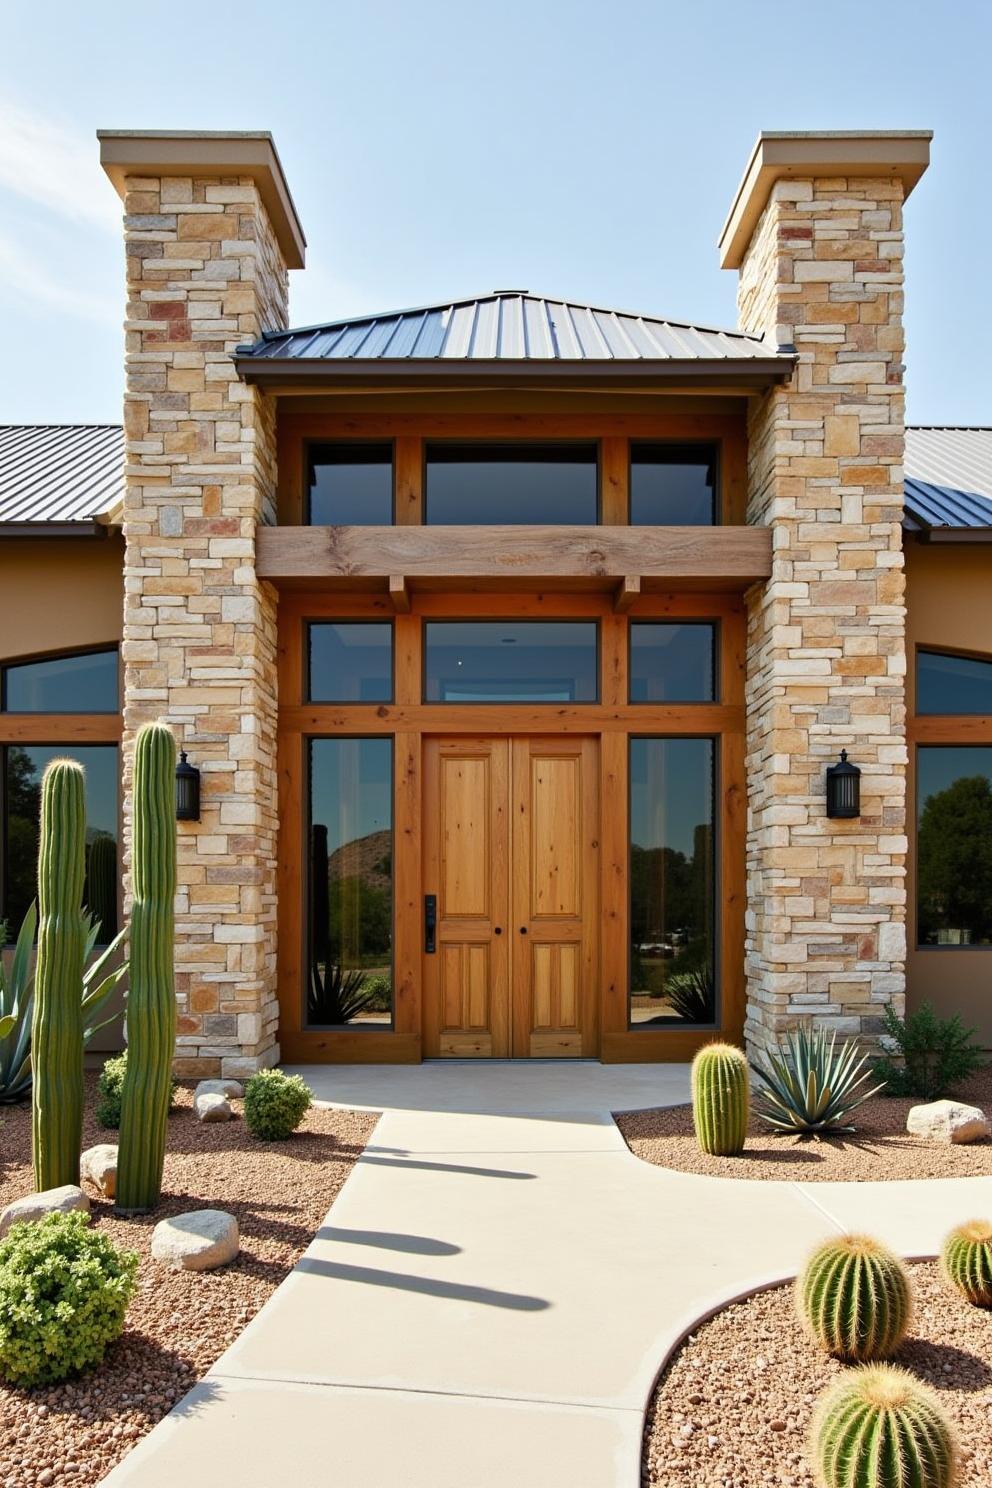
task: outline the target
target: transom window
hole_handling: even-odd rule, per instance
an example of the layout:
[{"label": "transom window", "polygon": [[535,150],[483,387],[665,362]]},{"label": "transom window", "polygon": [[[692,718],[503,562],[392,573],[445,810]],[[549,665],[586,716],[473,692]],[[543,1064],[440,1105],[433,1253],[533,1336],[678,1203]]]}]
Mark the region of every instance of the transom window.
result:
[{"label": "transom window", "polygon": [[393,692],[393,627],[389,621],[336,621],[310,623],[307,628],[307,700],[314,702],[327,703],[344,702],[367,703],[392,701]]},{"label": "transom window", "polygon": [[309,448],[306,522],[312,525],[391,525],[394,519],[393,446],[389,443],[363,443],[349,442],[312,444]]},{"label": "transom window", "polygon": [[101,650],[9,664],[0,669],[0,711],[14,713],[116,713],[119,709],[118,656],[116,647]]},{"label": "transom window", "polygon": [[917,714],[992,715],[992,660],[922,649],[917,652]]},{"label": "transom window", "polygon": [[425,523],[443,525],[596,524],[598,520],[598,453],[596,444],[476,444],[436,443],[426,445]]},{"label": "transom window", "polygon": [[715,445],[632,442],[630,461],[630,525],[676,525],[699,526],[714,525],[717,521],[717,450]]},{"label": "transom window", "polygon": [[630,627],[629,695],[631,703],[653,703],[710,702],[716,697],[715,675],[716,627],[710,622],[632,621]]},{"label": "transom window", "polygon": [[484,621],[427,621],[424,628],[424,693],[426,702],[455,703],[502,703],[511,702],[578,703],[598,701],[598,628],[595,621]]}]

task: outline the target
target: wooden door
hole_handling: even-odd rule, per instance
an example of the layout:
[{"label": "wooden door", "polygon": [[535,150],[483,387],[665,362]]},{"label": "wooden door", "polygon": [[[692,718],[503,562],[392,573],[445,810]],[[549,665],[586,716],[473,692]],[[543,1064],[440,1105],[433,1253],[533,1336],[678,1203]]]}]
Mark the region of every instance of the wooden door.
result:
[{"label": "wooden door", "polygon": [[596,741],[589,739],[461,738],[425,740],[424,891],[437,897],[435,950],[424,954],[424,1052],[428,1056],[592,1056],[598,1052],[597,964],[598,948],[598,806]]}]

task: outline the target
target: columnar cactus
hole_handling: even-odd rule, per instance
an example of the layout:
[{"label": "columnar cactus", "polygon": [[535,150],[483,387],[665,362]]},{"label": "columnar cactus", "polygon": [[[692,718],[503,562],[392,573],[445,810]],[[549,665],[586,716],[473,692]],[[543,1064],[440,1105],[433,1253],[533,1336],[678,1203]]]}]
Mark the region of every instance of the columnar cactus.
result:
[{"label": "columnar cactus", "polygon": [[911,1292],[907,1270],[900,1260],[872,1238],[852,1235],[828,1241],[815,1250],[794,1285],[798,1313],[813,1338],[825,1351],[841,1359],[862,1363],[889,1356],[897,1349],[905,1335],[911,1319]]},{"label": "columnar cactus", "polygon": [[39,1191],[78,1182],[83,1110],[83,1042],[82,987],[85,936],[82,909],[82,893],[85,874],[85,775],[78,762],[54,759],[45,770],[42,784],[38,866],[38,935],[32,1032],[33,1093],[32,1098],[32,1142],[35,1185]]},{"label": "columnar cactus", "polygon": [[93,839],[88,855],[86,889],[87,907],[100,923],[98,938],[99,944],[108,944],[117,933],[117,895],[118,885],[117,862],[117,848],[114,839],[105,833],[101,833]]},{"label": "columnar cactus", "polygon": [[698,1051],[692,1063],[691,1078],[693,1117],[697,1141],[701,1151],[715,1155],[737,1155],[743,1150],[747,1131],[749,1108],[749,1075],[746,1057],[738,1047],[723,1043],[711,1043]]},{"label": "columnar cactus", "polygon": [[972,1220],[952,1230],[945,1240],[941,1252],[941,1268],[946,1279],[961,1292],[968,1301],[977,1306],[992,1307],[992,1224],[985,1220]]},{"label": "columnar cactus", "polygon": [[935,1395],[916,1381],[907,1371],[875,1364],[843,1375],[823,1396],[815,1412],[812,1433],[812,1456],[822,1488],[951,1488],[956,1480],[956,1448],[953,1431]]},{"label": "columnar cactus", "polygon": [[176,1022],[174,987],[174,899],[176,878],[175,777],[175,743],[170,730],[160,723],[142,726],[136,739],[133,778],[133,896],[130,930],[129,990],[127,1004],[128,1059],[122,1093],[116,1203],[122,1211],[150,1210],[160,1196],[164,1159]]}]

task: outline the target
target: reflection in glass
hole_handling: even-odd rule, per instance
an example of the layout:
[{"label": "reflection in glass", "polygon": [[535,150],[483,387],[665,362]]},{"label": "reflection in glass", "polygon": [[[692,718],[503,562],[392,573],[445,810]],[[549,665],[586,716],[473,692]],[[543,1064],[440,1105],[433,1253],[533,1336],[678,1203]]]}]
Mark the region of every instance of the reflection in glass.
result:
[{"label": "reflection in glass", "polygon": [[716,521],[716,451],[715,446],[632,443],[630,474],[630,521],[632,525],[713,525]]},{"label": "reflection in glass", "polygon": [[318,444],[310,446],[307,523],[313,525],[391,525],[393,521],[393,469],[391,445],[348,442],[339,444]]},{"label": "reflection in glass", "polygon": [[459,525],[570,524],[594,525],[598,520],[598,469],[596,445],[433,444],[426,448],[426,523]]},{"label": "reflection in glass", "polygon": [[920,946],[975,946],[992,944],[992,746],[924,746],[917,750],[917,936]]},{"label": "reflection in glass", "polygon": [[630,1026],[714,1025],[717,1021],[714,932],[715,876],[714,781],[714,742],[705,738],[634,738],[630,744],[630,934]]},{"label": "reflection in glass", "polygon": [[310,830],[308,888],[309,979],[306,996],[306,1024],[310,1027],[343,1025],[390,1026],[392,1016],[392,742],[390,738],[314,738],[309,745]]},{"label": "reflection in glass", "polygon": [[392,625],[388,622],[313,622],[308,627],[308,700],[316,702],[389,702],[392,698]]},{"label": "reflection in glass", "polygon": [[681,623],[661,621],[632,621],[630,627],[630,702],[637,703],[707,702],[715,699],[714,680],[715,626],[707,623]]},{"label": "reflection in glass", "polygon": [[917,712],[921,714],[969,714],[992,715],[992,660],[922,650],[917,653]]},{"label": "reflection in glass", "polygon": [[425,624],[424,642],[425,701],[451,703],[506,702],[568,703],[597,701],[598,694],[598,661],[597,626],[595,621],[564,621],[560,622],[487,620],[483,621],[432,621]]},{"label": "reflection in glass", "polygon": [[8,746],[4,752],[3,778],[5,812],[3,898],[2,918],[6,919],[13,937],[37,892],[37,862],[42,774],[50,760],[68,757],[78,761],[85,769],[87,872],[82,903],[102,922],[98,942],[105,945],[116,935],[118,926],[118,751],[115,745],[86,746]]},{"label": "reflection in glass", "polygon": [[119,706],[117,649],[112,649],[11,665],[3,668],[3,710],[8,712],[77,713],[117,713]]}]

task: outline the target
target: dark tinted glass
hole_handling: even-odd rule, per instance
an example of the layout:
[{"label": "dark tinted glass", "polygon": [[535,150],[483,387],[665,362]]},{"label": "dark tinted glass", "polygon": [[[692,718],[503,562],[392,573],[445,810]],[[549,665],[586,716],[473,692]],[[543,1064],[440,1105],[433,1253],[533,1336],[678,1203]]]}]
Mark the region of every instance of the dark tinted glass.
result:
[{"label": "dark tinted glass", "polygon": [[919,651],[917,657],[917,712],[923,714],[992,714],[992,661],[929,651]]},{"label": "dark tinted glass", "polygon": [[461,445],[439,444],[427,446],[426,475],[426,523],[439,525],[596,524],[598,519],[598,470],[596,445]]},{"label": "dark tinted glass", "polygon": [[595,621],[563,622],[486,620],[428,622],[425,627],[425,701],[430,702],[463,703],[492,702],[538,702],[555,703],[596,702],[598,695],[598,660],[597,627]]},{"label": "dark tinted glass", "polygon": [[713,1025],[717,1020],[714,938],[715,913],[714,744],[710,738],[651,738],[630,740],[630,934],[630,1026]]},{"label": "dark tinted glass", "polygon": [[309,797],[310,827],[308,887],[308,973],[305,1014],[307,1026],[381,1026],[392,1021],[392,739],[380,738],[323,738],[310,741]]},{"label": "dark tinted glass", "polygon": [[24,915],[36,895],[38,839],[42,774],[50,760],[68,757],[78,761],[86,771],[87,875],[84,887],[84,903],[101,921],[100,941],[105,944],[117,933],[118,867],[118,751],[115,745],[81,746],[9,746],[5,749],[3,774],[5,835],[3,859],[3,905],[0,916],[8,920],[10,936],[15,937]]},{"label": "dark tinted glass", "polygon": [[631,448],[630,495],[630,520],[632,525],[713,525],[716,521],[716,450],[713,446],[633,443]]},{"label": "dark tinted glass", "polygon": [[917,933],[920,946],[992,945],[992,746],[925,746],[917,750]]},{"label": "dark tinted glass", "polygon": [[390,525],[393,521],[393,479],[392,446],[387,444],[341,443],[310,446],[309,470],[308,522],[313,525]]},{"label": "dark tinted glass", "polygon": [[47,659],[13,665],[3,668],[3,708],[9,712],[73,713],[117,712],[119,707],[118,692],[118,657],[115,649]]},{"label": "dark tinted glass", "polygon": [[715,698],[715,628],[713,624],[635,621],[630,624],[630,702],[637,703],[707,702]]},{"label": "dark tinted glass", "polygon": [[317,702],[378,702],[392,700],[392,625],[388,622],[314,622],[308,626],[308,699]]}]

